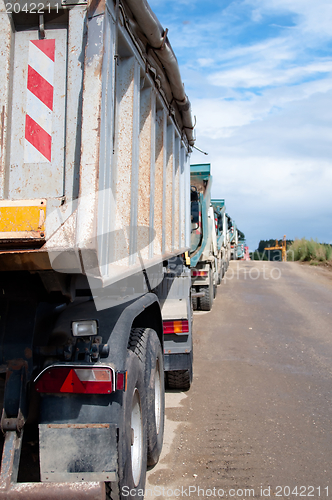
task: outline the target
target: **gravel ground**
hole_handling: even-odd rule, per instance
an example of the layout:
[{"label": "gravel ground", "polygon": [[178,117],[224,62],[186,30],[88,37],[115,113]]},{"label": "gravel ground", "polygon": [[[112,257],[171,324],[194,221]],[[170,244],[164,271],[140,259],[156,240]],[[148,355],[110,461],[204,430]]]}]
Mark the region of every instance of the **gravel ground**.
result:
[{"label": "gravel ground", "polygon": [[273,498],[293,498],[297,497],[326,498],[332,493],[332,439],[331,434],[332,404],[332,274],[329,268],[291,263],[267,262],[232,262],[224,281],[218,288],[218,293],[211,313],[194,312],[194,380],[192,388],[187,393],[167,392],[166,397],[166,420],[165,443],[160,461],[148,474],[145,499],[196,498]]}]

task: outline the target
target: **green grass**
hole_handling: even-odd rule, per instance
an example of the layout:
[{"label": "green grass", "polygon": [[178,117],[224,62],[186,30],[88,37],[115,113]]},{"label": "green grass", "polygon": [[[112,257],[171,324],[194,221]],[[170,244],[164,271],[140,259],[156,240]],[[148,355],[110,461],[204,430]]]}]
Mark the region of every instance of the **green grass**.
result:
[{"label": "green grass", "polygon": [[300,239],[295,239],[293,243],[288,247],[287,252],[287,260],[292,261],[308,261],[312,263],[312,265],[318,265],[318,263],[327,262],[332,262],[332,246],[328,244],[323,244],[316,241],[312,239],[308,240],[304,238]]}]

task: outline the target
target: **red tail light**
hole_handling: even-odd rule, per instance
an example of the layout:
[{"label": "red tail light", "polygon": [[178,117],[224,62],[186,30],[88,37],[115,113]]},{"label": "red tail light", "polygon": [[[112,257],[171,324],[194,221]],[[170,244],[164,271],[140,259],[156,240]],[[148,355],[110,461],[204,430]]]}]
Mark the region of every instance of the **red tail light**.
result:
[{"label": "red tail light", "polygon": [[191,273],[192,273],[192,277],[207,277],[208,275],[208,271],[204,271],[192,270]]},{"label": "red tail light", "polygon": [[50,366],[41,373],[35,380],[37,391],[43,393],[64,393],[87,394],[108,394],[115,390],[113,386],[114,374],[112,368],[108,367],[91,367]]},{"label": "red tail light", "polygon": [[175,321],[164,321],[163,324],[163,330],[164,334],[184,334],[189,333],[189,324],[188,320],[177,320]]}]

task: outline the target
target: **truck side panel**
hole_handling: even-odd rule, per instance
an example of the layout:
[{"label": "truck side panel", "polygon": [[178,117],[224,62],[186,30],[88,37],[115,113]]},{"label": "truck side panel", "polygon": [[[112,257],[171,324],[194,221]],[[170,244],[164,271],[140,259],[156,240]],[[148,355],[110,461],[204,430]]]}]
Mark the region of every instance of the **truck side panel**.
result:
[{"label": "truck side panel", "polygon": [[[54,26],[46,19],[46,45],[54,39],[55,53],[53,68],[54,86],[50,76],[48,83],[53,89],[51,96],[54,107],[45,111],[45,102],[41,107],[44,114],[38,115],[38,97],[29,95],[37,111],[36,120],[45,125],[48,150],[30,142],[25,137],[28,108],[26,92],[14,92],[10,103],[7,79],[13,77],[14,89],[25,88],[30,66],[30,52],[34,54],[43,44],[36,29],[21,31],[15,14],[11,25],[5,12],[1,16],[7,44],[3,63],[9,74],[0,82],[6,99],[3,103],[3,142],[8,154],[1,157],[4,168],[1,178],[3,207],[8,212],[9,201],[15,199],[25,206],[27,201],[43,199],[47,217],[41,230],[38,224],[29,231],[29,221],[25,221],[26,239],[30,248],[22,253],[23,244],[18,226],[12,230],[13,248],[7,245],[3,263],[10,269],[21,266],[23,259],[30,262],[31,269],[53,269],[63,272],[73,271],[72,259],[68,257],[75,248],[77,269],[98,279],[103,288],[142,269],[142,259],[146,268],[189,249],[188,214],[189,205],[186,196],[189,186],[189,149],[174,120],[151,72],[146,70],[146,66],[124,20],[120,23],[117,40],[115,26],[116,15],[111,3],[107,8],[101,5],[85,17],[84,6],[78,6],[59,16],[64,28]],[[18,260],[8,258],[14,251],[14,247],[22,251]],[[10,115],[9,121],[19,124],[10,130],[6,124],[6,114]],[[54,260],[63,253],[60,265]],[[0,239],[10,238],[1,232]],[[86,24],[87,30],[86,37],[83,28]],[[26,163],[33,156],[35,161]]]}]

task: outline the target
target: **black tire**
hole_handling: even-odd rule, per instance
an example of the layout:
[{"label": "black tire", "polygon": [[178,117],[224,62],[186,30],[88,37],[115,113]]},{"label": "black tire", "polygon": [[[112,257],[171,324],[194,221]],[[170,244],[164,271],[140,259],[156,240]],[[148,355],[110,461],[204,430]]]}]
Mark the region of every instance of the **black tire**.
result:
[{"label": "black tire", "polygon": [[218,270],[217,285],[220,285],[221,284],[222,276],[222,262],[220,266],[219,265],[219,261],[218,263]]},{"label": "black tire", "polygon": [[163,442],[164,429],[165,397],[164,368],[162,348],[156,332],[152,329],[137,328],[132,330],[128,347],[137,355],[144,365],[144,375],[147,399],[147,462],[148,466],[154,466],[158,461],[161,453]]},{"label": "black tire", "polygon": [[192,308],[193,310],[197,310],[198,306],[198,304],[197,297],[191,297],[192,303]]},{"label": "black tire", "polygon": [[167,372],[166,376],[167,382],[167,387],[170,389],[186,391],[190,389],[192,381],[192,369],[190,370],[181,370],[171,371]]},{"label": "black tire", "polygon": [[214,289],[212,281],[212,273],[210,268],[209,273],[209,285],[207,286],[202,287],[198,290],[201,292],[204,292],[204,296],[200,298],[200,304],[201,310],[205,311],[209,311],[212,309],[214,294]]},{"label": "black tire", "polygon": [[178,390],[186,391],[190,389],[193,379],[193,341],[191,336],[191,338],[190,368],[185,370],[180,370],[170,371],[166,372],[166,382],[167,388],[171,389]]},{"label": "black tire", "polygon": [[126,363],[127,379],[127,390],[123,393],[122,424],[119,430],[119,484],[106,483],[106,497],[110,500],[133,498],[143,499],[145,486],[147,462],[147,411],[143,364],[134,353],[128,350]]},{"label": "black tire", "polygon": [[220,285],[222,282],[222,281],[224,274],[224,264],[225,266],[224,262],[222,262],[220,270],[219,279],[220,281]]}]

